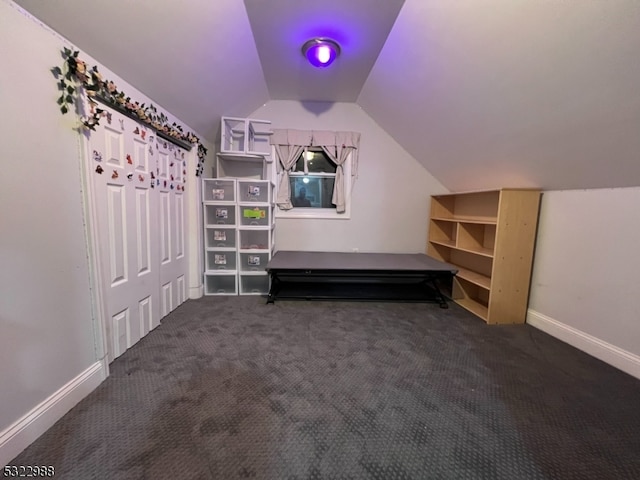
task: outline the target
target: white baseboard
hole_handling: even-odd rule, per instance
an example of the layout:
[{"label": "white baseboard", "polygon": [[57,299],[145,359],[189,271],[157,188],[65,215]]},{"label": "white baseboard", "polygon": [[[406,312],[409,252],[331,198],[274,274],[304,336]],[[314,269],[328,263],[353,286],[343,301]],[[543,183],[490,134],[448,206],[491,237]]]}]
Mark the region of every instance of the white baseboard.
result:
[{"label": "white baseboard", "polygon": [[617,368],[635,377],[640,379],[640,356],[634,354],[560,322],[536,311],[528,309],[526,323],[544,332]]},{"label": "white baseboard", "polygon": [[0,432],[0,466],[4,467],[6,465],[68,412],[72,408],[97,387],[106,377],[107,372],[104,362],[96,362],[88,368],[7,428]]},{"label": "white baseboard", "polygon": [[189,290],[189,299],[196,299],[201,298],[204,294],[204,285],[200,285],[195,287],[190,287]]}]

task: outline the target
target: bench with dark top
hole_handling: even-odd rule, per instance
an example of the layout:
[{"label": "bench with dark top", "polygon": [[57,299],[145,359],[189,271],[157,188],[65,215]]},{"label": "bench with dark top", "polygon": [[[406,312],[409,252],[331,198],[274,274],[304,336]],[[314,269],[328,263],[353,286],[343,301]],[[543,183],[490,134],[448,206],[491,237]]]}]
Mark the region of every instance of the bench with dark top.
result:
[{"label": "bench with dark top", "polygon": [[274,303],[277,298],[300,299],[398,300],[411,301],[435,301],[443,308],[447,308],[446,298],[441,292],[437,283],[441,280],[447,281],[458,272],[456,267],[423,254],[366,253],[278,251],[267,264],[266,269],[270,276],[271,282],[267,303]]}]

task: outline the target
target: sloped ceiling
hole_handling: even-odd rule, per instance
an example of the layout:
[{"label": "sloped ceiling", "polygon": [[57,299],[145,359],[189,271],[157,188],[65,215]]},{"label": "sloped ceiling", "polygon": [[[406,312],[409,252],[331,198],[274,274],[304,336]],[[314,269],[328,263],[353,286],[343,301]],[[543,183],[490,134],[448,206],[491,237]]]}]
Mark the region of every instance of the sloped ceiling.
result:
[{"label": "sloped ceiling", "polygon": [[489,0],[408,0],[405,5],[358,99],[358,103],[437,178],[450,189],[461,190],[497,187],[505,185],[532,186],[555,189],[640,186],[640,3],[636,0],[591,1]]},{"label": "sloped ceiling", "polygon": [[[355,102],[389,34],[404,0],[324,0],[320,1],[298,0],[244,0],[271,99],[302,100],[340,102]],[[301,52],[301,47],[307,40],[318,37],[328,37],[336,41],[341,47],[341,54],[330,68],[318,69],[309,64]]]},{"label": "sloped ceiling", "polygon": [[[16,0],[18,4],[151,97],[213,143],[218,135],[220,115],[246,116],[271,99],[356,102],[432,174],[453,191],[510,186],[557,189],[639,186],[640,174],[640,3],[636,0],[323,0],[191,0],[187,1],[69,0],[64,1]],[[299,49],[304,40],[315,35],[331,36],[340,42],[344,52],[333,66],[317,71],[305,64]]]}]

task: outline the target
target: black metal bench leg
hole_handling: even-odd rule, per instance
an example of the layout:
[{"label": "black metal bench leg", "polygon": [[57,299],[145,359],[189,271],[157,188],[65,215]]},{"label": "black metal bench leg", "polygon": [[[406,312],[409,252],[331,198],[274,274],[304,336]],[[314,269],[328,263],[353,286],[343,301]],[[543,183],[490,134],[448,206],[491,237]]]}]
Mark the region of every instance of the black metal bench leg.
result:
[{"label": "black metal bench leg", "polygon": [[440,308],[444,309],[448,309],[449,308],[446,297],[444,296],[438,286],[434,277],[432,277],[427,280],[428,283],[430,283],[430,287],[436,294]]},{"label": "black metal bench leg", "polygon": [[268,293],[267,300],[266,304],[274,304],[275,302],[276,296],[279,289],[279,284],[280,282],[277,276],[277,275],[272,273],[271,276],[271,285]]}]

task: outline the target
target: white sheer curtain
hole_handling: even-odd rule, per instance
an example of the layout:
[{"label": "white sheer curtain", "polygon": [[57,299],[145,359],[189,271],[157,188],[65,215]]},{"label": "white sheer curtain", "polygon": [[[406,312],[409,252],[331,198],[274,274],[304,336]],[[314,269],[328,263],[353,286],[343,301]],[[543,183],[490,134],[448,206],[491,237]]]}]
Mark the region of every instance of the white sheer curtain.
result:
[{"label": "white sheer curtain", "polygon": [[287,210],[293,208],[290,198],[290,185],[289,174],[300,155],[306,147],[313,146],[320,147],[337,166],[332,201],[336,208],[337,213],[345,213],[345,193],[344,164],[351,153],[352,169],[351,167],[352,177],[357,176],[358,151],[360,139],[360,134],[355,132],[303,131],[290,129],[286,130],[274,129],[270,139],[283,170],[280,180],[276,202],[280,209]]}]

